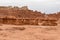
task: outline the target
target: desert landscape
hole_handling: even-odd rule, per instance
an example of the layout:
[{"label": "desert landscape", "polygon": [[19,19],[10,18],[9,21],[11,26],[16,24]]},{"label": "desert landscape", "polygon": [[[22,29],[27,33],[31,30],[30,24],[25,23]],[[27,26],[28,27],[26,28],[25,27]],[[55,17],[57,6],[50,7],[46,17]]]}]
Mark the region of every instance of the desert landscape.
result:
[{"label": "desert landscape", "polygon": [[22,8],[9,6],[8,7],[6,6],[0,6],[0,40],[60,40],[60,12],[55,13],[51,14],[47,14],[40,12],[31,10],[26,6],[20,7]]},{"label": "desert landscape", "polygon": [[30,25],[18,25],[20,26],[16,25],[6,25],[4,24],[0,26],[0,40],[60,40],[60,26],[42,26]]}]

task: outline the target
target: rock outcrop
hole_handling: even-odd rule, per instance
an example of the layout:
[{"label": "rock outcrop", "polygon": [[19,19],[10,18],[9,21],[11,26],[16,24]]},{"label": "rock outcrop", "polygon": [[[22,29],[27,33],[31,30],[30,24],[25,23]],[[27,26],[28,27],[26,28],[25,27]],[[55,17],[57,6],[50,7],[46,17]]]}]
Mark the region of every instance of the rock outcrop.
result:
[{"label": "rock outcrop", "polygon": [[52,25],[50,26],[56,26],[58,24],[56,23],[60,17],[60,12],[59,12],[56,14],[44,14],[40,12],[31,10],[30,9],[29,10],[27,6],[21,7],[21,8],[16,6],[14,7],[10,6],[8,7],[4,6],[6,7],[2,6],[0,6],[0,23],[5,24],[13,24],[26,25],[41,25],[46,26],[44,25],[48,26]]}]

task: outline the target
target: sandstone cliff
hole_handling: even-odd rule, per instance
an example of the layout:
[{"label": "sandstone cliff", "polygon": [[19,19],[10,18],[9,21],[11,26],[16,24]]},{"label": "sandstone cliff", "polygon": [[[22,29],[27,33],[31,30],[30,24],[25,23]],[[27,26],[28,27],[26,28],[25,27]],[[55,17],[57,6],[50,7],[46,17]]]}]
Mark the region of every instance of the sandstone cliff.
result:
[{"label": "sandstone cliff", "polygon": [[[16,7],[8,6],[9,7],[4,6],[0,6],[0,23],[9,24],[30,24],[41,25],[52,25],[53,24],[58,25],[56,23],[60,18],[60,12],[55,13],[51,14],[45,14],[41,12],[31,10],[26,6],[20,7],[14,6]],[[42,21],[42,24],[41,23]],[[49,24],[47,24],[47,23],[48,23]]]}]

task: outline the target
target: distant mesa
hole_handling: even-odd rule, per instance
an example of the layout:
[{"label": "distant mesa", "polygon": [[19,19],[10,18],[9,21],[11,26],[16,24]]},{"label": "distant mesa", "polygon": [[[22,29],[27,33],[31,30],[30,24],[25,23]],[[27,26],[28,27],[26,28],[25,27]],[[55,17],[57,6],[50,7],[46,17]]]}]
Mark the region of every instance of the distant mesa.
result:
[{"label": "distant mesa", "polygon": [[28,24],[33,25],[45,25],[43,26],[48,25],[57,25],[57,23],[56,23],[60,18],[60,12],[55,13],[51,14],[47,14],[40,12],[31,10],[26,6],[21,7],[15,6],[14,7],[10,6],[0,6],[0,23],[5,24],[17,24],[21,25],[23,24],[26,25],[26,24],[30,25]]},{"label": "distant mesa", "polygon": [[26,6],[21,7],[15,6],[0,6],[0,16],[14,16],[20,18],[48,18],[46,17],[51,18],[60,18],[60,12],[50,14],[46,14],[41,12],[31,10]]},{"label": "distant mesa", "polygon": [[0,6],[0,8],[4,8],[2,9],[7,8],[14,8],[18,9],[19,8],[21,10],[28,10],[28,7],[26,6],[21,7],[15,6],[14,7],[10,6]]},{"label": "distant mesa", "polygon": [[19,9],[23,10],[28,10],[28,7],[26,6],[24,6]]}]

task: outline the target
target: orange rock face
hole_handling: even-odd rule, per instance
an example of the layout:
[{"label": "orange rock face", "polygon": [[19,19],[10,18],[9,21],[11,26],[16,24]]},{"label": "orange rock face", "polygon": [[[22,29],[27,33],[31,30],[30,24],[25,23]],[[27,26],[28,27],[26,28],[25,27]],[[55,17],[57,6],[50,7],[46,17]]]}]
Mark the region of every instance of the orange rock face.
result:
[{"label": "orange rock face", "polygon": [[[42,13],[37,11],[29,10],[27,6],[21,7],[22,8],[16,7],[10,7],[12,6],[6,7],[7,6],[3,7],[5,6],[0,6],[0,23],[5,24],[13,24],[26,25],[45,25],[43,26],[48,25],[48,26],[52,25],[53,26],[58,24],[56,23],[58,20],[60,16],[59,17],[60,13],[59,11],[57,14],[50,14],[46,15],[48,14],[44,14]],[[41,23],[41,21],[42,21],[42,22]]]}]

